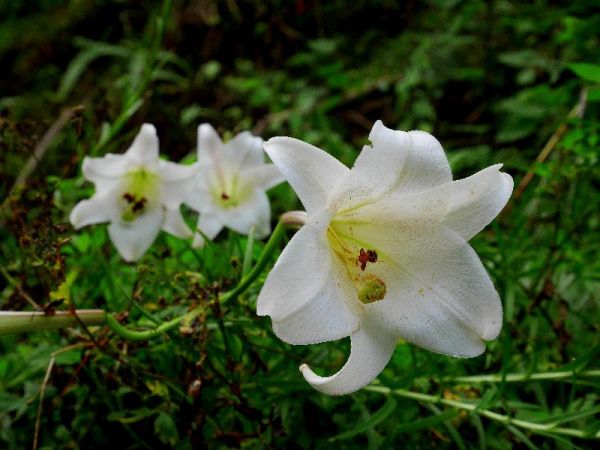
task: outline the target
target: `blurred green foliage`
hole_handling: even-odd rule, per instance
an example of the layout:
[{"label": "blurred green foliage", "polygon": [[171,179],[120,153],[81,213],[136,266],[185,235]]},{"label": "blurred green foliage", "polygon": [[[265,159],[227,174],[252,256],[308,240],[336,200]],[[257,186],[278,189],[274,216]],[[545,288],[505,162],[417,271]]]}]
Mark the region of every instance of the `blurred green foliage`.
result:
[{"label": "blurred green foliage", "polygon": [[[552,449],[592,448],[600,430],[599,376],[600,228],[600,126],[598,120],[600,96],[600,15],[595,1],[575,0],[567,2],[486,0],[372,1],[275,0],[268,2],[198,0],[165,2],[40,0],[0,2],[0,195],[3,199],[0,230],[0,307],[11,310],[100,307],[120,314],[130,324],[149,325],[201,305],[204,311],[192,324],[148,342],[126,342],[104,329],[77,329],[0,338],[0,448],[29,448],[39,425],[39,448],[369,448]],[[332,374],[348,355],[347,341],[298,348],[282,343],[272,333],[269,320],[253,313],[260,281],[234,303],[221,306],[218,293],[235,285],[241,275],[248,240],[228,231],[199,252],[186,243],[163,234],[139,264],[121,262],[100,225],[75,233],[66,222],[70,208],[94,189],[79,174],[82,157],[123,151],[144,121],[157,125],[163,154],[174,160],[192,158],[198,123],[210,122],[226,137],[247,128],[262,136],[292,135],[325,149],[351,165],[376,119],[398,129],[420,128],[434,133],[447,150],[456,179],[500,161],[517,182],[513,199],[501,216],[472,242],[495,282],[505,306],[504,331],[483,356],[468,361],[439,356],[403,343],[379,378],[382,386],[400,390],[394,395],[365,390],[337,399],[312,392],[296,368],[304,362]],[[275,215],[300,206],[289,186],[281,186],[270,192]],[[11,189],[47,130],[49,139],[22,186]],[[256,242],[250,254],[258,258],[262,244]],[[479,374],[498,374],[493,380],[480,379]]]}]

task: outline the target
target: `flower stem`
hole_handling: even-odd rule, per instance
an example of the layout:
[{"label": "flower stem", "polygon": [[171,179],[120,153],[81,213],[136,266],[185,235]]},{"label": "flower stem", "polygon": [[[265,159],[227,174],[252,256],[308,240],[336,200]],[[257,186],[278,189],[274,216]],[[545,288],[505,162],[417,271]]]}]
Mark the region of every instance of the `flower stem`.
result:
[{"label": "flower stem", "polygon": [[568,428],[558,427],[553,423],[536,423],[524,420],[514,418],[485,409],[478,408],[478,404],[443,398],[443,397],[414,392],[402,389],[393,389],[382,386],[367,386],[363,390],[388,395],[394,395],[419,401],[431,404],[439,404],[461,409],[475,413],[497,422],[518,427],[542,434],[554,434],[563,435],[587,439],[600,439],[600,431],[593,434],[589,435],[583,430]]},{"label": "flower stem", "polygon": [[277,224],[274,230],[264,248],[263,251],[256,264],[240,282],[234,289],[226,293],[221,296],[221,303],[224,303],[236,297],[245,291],[263,271],[271,259],[280,242],[285,235],[285,225],[281,219]]},{"label": "flower stem", "polygon": [[58,311],[51,315],[49,315],[42,311],[22,312],[24,311],[0,311],[0,335],[6,335],[32,331],[49,330],[76,326],[81,323],[88,326],[105,324],[108,316],[104,310],[94,309],[96,310],[77,310],[75,315],[70,311]]},{"label": "flower stem", "polygon": [[448,382],[471,384],[488,383],[513,382],[543,381],[558,380],[573,378],[589,378],[600,377],[600,370],[572,371],[565,371],[545,372],[526,374],[528,373],[506,374],[505,378],[500,374],[494,374],[467,376],[452,377],[442,380]]},{"label": "flower stem", "polygon": [[191,320],[197,316],[201,312],[201,308],[197,307],[188,313],[163,323],[155,328],[144,330],[132,330],[120,324],[114,315],[108,314],[106,317],[106,324],[114,333],[124,338],[135,341],[146,340],[157,336],[164,333],[180,324],[183,320]]},{"label": "flower stem", "polygon": [[246,277],[249,272],[251,268],[253,252],[254,244],[254,238],[256,227],[252,226],[248,234],[246,249],[245,249],[243,262],[242,267],[242,277]]},{"label": "flower stem", "polygon": [[[286,224],[283,216],[277,224],[255,266],[245,275],[237,286],[232,290],[223,294],[220,298],[220,303],[222,304],[235,298],[247,290],[248,288],[263,271],[270,261],[280,242],[285,235]],[[144,340],[152,338],[161,334],[175,327],[185,319],[191,320],[195,317],[202,311],[202,307],[197,307],[186,314],[163,323],[155,328],[146,330],[132,330],[120,324],[116,318],[111,315],[107,315],[106,322],[110,329],[121,337],[132,340]],[[299,226],[295,222],[293,226]]]},{"label": "flower stem", "polygon": [[[202,311],[203,307],[196,307],[187,313],[162,323],[154,328],[143,330],[133,330],[120,324],[115,316],[102,310],[77,310],[75,315],[69,311],[56,312],[52,315],[48,315],[42,311],[26,312],[0,311],[0,336],[29,331],[45,330],[76,326],[80,324],[89,325],[101,325],[105,324],[116,334],[124,338],[136,341],[149,339],[162,334],[177,326],[185,320],[192,320]],[[263,271],[270,261],[280,242],[285,235],[286,226],[298,226],[302,224],[297,221],[287,224],[283,215],[265,246],[255,266],[246,274],[235,288],[221,296],[221,303],[229,301],[246,291],[249,287]]]}]

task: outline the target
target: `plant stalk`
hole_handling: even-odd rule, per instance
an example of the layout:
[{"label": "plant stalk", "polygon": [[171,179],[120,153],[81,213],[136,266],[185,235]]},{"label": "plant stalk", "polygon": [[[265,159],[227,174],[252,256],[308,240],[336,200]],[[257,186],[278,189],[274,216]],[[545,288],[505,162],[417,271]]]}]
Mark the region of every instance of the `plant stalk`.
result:
[{"label": "plant stalk", "polygon": [[[192,320],[202,311],[202,307],[197,307],[187,313],[158,325],[154,328],[143,330],[133,330],[120,324],[114,315],[101,310],[77,310],[75,315],[69,311],[62,311],[49,315],[41,311],[31,312],[24,312],[0,311],[0,336],[22,332],[55,329],[76,326],[80,324],[89,325],[101,325],[105,324],[116,334],[126,339],[133,340],[145,340],[155,337],[168,331],[177,326],[185,320]],[[232,300],[247,290],[250,285],[254,282],[267,266],[285,234],[286,225],[296,227],[300,225],[297,220],[293,223],[286,223],[285,214],[275,228],[264,248],[255,266],[245,275],[237,286],[232,290],[223,294],[220,299],[221,304]]]},{"label": "plant stalk", "polygon": [[569,436],[585,439],[600,439],[600,432],[589,435],[583,430],[569,428],[559,427],[554,424],[538,423],[517,419],[485,409],[480,409],[476,403],[469,403],[457,400],[443,398],[443,397],[414,392],[403,389],[393,389],[382,386],[373,386],[371,385],[364,388],[365,391],[369,391],[386,395],[394,395],[419,401],[430,404],[439,404],[461,409],[475,413],[497,422],[507,425],[511,425],[528,430],[535,433],[544,434],[553,434]]},{"label": "plant stalk", "polygon": [[91,310],[77,310],[75,315],[70,311],[58,311],[50,315],[42,311],[22,312],[24,311],[0,311],[0,336],[32,331],[49,330],[77,326],[82,323],[88,326],[99,325],[106,323],[107,315],[105,311],[97,309]]}]

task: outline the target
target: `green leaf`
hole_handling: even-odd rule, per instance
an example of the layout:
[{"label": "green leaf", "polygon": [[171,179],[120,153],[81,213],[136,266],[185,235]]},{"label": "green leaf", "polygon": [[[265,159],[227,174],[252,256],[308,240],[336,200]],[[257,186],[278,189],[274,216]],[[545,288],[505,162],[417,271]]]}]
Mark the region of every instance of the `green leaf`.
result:
[{"label": "green leaf", "polygon": [[124,47],[81,39],[77,41],[78,44],[86,47],[71,62],[62,79],[57,93],[57,97],[59,101],[65,100],[83,74],[94,61],[100,57],[109,56],[125,58],[129,54],[129,50]]},{"label": "green leaf", "polygon": [[0,411],[5,413],[18,410],[22,408],[27,408],[27,399],[24,397],[19,397],[11,395],[5,392],[0,392]]},{"label": "green leaf", "polygon": [[55,358],[55,363],[58,365],[72,365],[77,364],[81,361],[82,351],[81,349],[74,349],[69,351],[65,352],[58,353]]},{"label": "green leaf", "polygon": [[431,428],[436,425],[445,421],[451,419],[456,416],[460,412],[456,409],[450,409],[436,415],[428,417],[424,419],[416,420],[408,423],[400,424],[395,427],[395,431],[399,433],[404,433],[417,431],[423,429],[427,429]]},{"label": "green leaf", "polygon": [[575,74],[584,80],[595,83],[600,83],[600,65],[588,63],[572,63],[568,66]]},{"label": "green leaf", "polygon": [[577,411],[569,413],[563,413],[557,416],[553,416],[545,418],[536,422],[540,423],[545,423],[552,424],[556,426],[563,423],[577,420],[600,413],[600,406],[593,407],[595,408],[586,409],[582,411]]},{"label": "green leaf", "polygon": [[244,254],[242,277],[245,277],[249,272],[251,268],[253,252],[254,242],[255,227],[253,226],[250,230],[248,235],[246,248]]},{"label": "green leaf", "polygon": [[350,430],[339,434],[330,438],[329,442],[348,439],[366,431],[374,427],[386,419],[395,409],[397,405],[397,401],[391,396],[382,407],[378,411],[371,415],[368,420],[358,423]]},{"label": "green leaf", "polygon": [[590,437],[596,435],[600,430],[600,421],[594,421],[594,422],[584,429],[584,434],[586,437]]},{"label": "green leaf", "polygon": [[157,380],[150,380],[146,382],[147,389],[148,388],[152,394],[160,397],[167,398],[169,397],[169,391],[167,386],[163,383]]},{"label": "green leaf", "polygon": [[518,428],[511,425],[507,425],[508,430],[513,434],[527,447],[531,450],[539,450],[539,447],[538,447],[520,430]]},{"label": "green leaf", "polygon": [[600,88],[596,87],[597,88],[590,88],[588,92],[588,102],[600,102]]},{"label": "green leaf", "polygon": [[178,430],[177,429],[176,424],[173,418],[162,411],[156,418],[154,422],[154,430],[157,435],[161,441],[165,444],[171,445],[175,445],[179,440]]},{"label": "green leaf", "polygon": [[129,424],[138,422],[157,413],[156,409],[141,408],[136,410],[117,411],[109,414],[107,418],[110,421],[114,421],[119,422],[125,424]]}]

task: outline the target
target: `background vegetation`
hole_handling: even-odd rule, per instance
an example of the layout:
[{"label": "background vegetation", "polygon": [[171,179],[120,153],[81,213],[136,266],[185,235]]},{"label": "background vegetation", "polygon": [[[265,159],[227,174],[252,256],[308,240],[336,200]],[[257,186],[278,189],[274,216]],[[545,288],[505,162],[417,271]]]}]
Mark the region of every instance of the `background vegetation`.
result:
[{"label": "background vegetation", "polygon": [[[126,324],[145,324],[182,314],[195,304],[205,308],[197,321],[147,342],[129,342],[100,327],[10,336],[0,338],[0,448],[82,448],[370,448],[550,449],[594,448],[600,435],[599,369],[600,233],[599,15],[594,1],[429,0],[420,2],[316,0],[253,2],[241,0],[137,1],[39,0],[0,2],[0,195],[2,199],[0,234],[0,308],[10,310],[100,308],[119,313]],[[333,373],[348,357],[347,341],[306,347],[285,345],[273,335],[269,319],[254,316],[259,281],[237,302],[220,305],[218,294],[236,284],[244,267],[247,239],[224,231],[214,243],[199,251],[164,233],[138,264],[124,264],[108,240],[104,225],[74,232],[66,219],[75,202],[93,193],[78,169],[84,156],[124,151],[144,121],[157,125],[163,154],[175,161],[193,157],[197,124],[210,121],[225,136],[248,128],[263,137],[290,135],[311,142],[351,165],[376,119],[398,129],[423,129],[434,133],[448,152],[456,179],[501,161],[518,183],[510,205],[496,221],[472,241],[502,297],[506,319],[501,335],[480,358],[462,360],[436,355],[405,344],[399,345],[377,386],[335,399],[312,391],[298,372],[300,362],[309,362],[323,373]],[[289,186],[283,185],[270,192],[275,216],[300,206]],[[251,253],[256,259],[263,244],[255,243]]]}]

